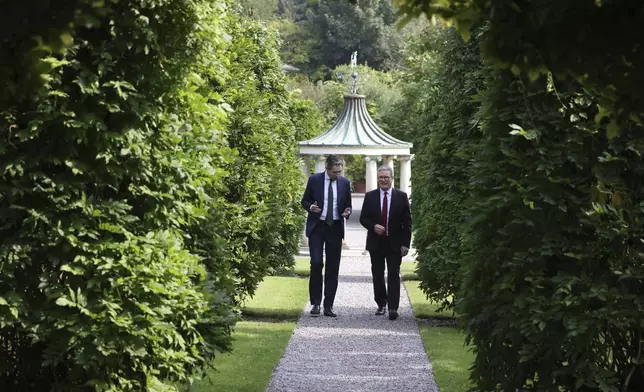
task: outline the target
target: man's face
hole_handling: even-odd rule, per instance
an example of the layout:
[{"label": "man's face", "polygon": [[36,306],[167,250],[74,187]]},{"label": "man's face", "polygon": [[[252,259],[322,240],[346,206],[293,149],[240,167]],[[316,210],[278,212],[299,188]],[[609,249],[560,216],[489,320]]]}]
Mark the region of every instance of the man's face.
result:
[{"label": "man's face", "polygon": [[380,188],[384,190],[388,190],[391,186],[392,182],[392,178],[390,172],[386,170],[382,170],[377,172],[378,178],[378,184]]},{"label": "man's face", "polygon": [[327,168],[327,173],[330,179],[332,180],[336,180],[339,175],[341,174],[342,170],[342,165],[340,164],[336,164],[338,165],[333,165]]}]

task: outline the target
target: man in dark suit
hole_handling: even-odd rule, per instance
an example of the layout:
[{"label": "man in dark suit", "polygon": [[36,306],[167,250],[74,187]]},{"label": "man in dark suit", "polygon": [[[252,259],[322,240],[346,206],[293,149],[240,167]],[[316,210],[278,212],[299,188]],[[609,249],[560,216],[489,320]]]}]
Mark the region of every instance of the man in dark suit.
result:
[{"label": "man in dark suit", "polygon": [[[310,176],[301,202],[302,206],[308,213],[306,225],[306,235],[309,239],[310,265],[309,294],[312,307],[310,313],[314,316],[319,316],[323,290],[322,271],[324,267],[324,290],[323,315],[336,318],[333,308],[338,282],[338,277],[344,231],[344,219],[349,217],[351,213],[351,202],[350,183],[345,177],[339,176],[343,168],[342,160],[338,156],[329,155],[326,160],[326,171]],[[323,263],[323,247],[326,254],[326,268]]]},{"label": "man in dark suit", "polygon": [[[402,257],[406,256],[409,250],[411,239],[412,225],[409,200],[407,194],[392,187],[393,171],[390,167],[383,166],[378,171],[378,189],[365,193],[360,219],[361,224],[368,230],[366,249],[370,252],[372,276],[374,291],[374,298],[378,307],[375,315],[385,315],[385,306],[389,306],[389,320],[396,320],[398,316],[398,310],[400,294],[400,278],[399,274]],[[384,279],[385,264],[388,272],[388,292]]]}]

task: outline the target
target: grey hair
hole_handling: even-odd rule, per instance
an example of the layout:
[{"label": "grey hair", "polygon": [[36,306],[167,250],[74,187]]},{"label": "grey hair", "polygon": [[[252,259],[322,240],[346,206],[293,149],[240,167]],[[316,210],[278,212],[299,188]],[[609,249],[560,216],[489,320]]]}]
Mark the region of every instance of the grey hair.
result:
[{"label": "grey hair", "polygon": [[387,171],[389,172],[392,179],[393,179],[394,175],[393,170],[394,169],[389,166],[382,166],[378,168],[377,172],[383,171]]}]

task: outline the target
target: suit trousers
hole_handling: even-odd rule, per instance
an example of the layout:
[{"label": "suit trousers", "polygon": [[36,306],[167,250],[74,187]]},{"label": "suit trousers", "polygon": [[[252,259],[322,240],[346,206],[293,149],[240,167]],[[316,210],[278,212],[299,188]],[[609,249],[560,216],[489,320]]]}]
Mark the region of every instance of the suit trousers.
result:
[{"label": "suit trousers", "polygon": [[[374,299],[378,306],[388,306],[389,310],[398,310],[400,298],[400,267],[402,259],[399,247],[392,247],[389,238],[380,236],[380,240],[376,249],[370,250],[372,276],[374,292]],[[386,265],[387,271],[387,286],[386,288],[384,274]]]},{"label": "suit trousers", "polygon": [[[343,233],[342,220],[337,220],[330,226],[322,221],[318,222],[309,237],[310,264],[311,262],[309,285],[310,305],[320,305],[322,301],[323,284],[322,273],[324,268],[324,300],[323,304],[324,308],[331,308],[333,306],[338,284],[338,278],[341,254]],[[324,267],[323,256],[323,247],[326,255],[326,267]]]}]

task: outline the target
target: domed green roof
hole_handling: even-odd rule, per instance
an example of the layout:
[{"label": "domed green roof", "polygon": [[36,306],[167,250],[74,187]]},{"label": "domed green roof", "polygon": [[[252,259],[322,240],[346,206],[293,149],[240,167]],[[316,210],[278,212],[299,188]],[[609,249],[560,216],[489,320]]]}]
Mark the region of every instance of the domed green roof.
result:
[{"label": "domed green roof", "polygon": [[309,140],[299,142],[300,147],[368,147],[373,149],[384,148],[382,149],[399,148],[411,148],[413,144],[395,138],[386,133],[376,124],[367,111],[365,101],[365,96],[357,94],[346,94],[344,97],[344,107],[338,118],[332,127],[320,135]]}]

